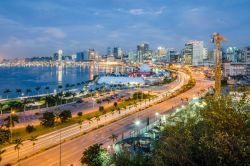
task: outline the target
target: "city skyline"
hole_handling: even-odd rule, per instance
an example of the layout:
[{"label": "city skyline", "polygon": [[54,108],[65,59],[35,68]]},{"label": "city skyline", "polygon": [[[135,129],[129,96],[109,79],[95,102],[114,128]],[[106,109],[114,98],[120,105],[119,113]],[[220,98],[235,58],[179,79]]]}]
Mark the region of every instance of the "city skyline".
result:
[{"label": "city skyline", "polygon": [[106,53],[107,47],[112,46],[118,46],[127,49],[136,49],[136,45],[143,42],[148,42],[154,49],[158,46],[173,47],[178,49],[183,48],[185,43],[189,40],[201,40],[211,48],[210,37],[214,31],[222,32],[229,41],[226,45],[231,46],[244,47],[250,44],[250,39],[247,38],[250,34],[248,30],[250,27],[248,12],[250,5],[246,0],[240,2],[232,0],[217,4],[217,1],[211,1],[207,2],[196,0],[189,2],[181,2],[173,0],[166,2],[162,0],[153,1],[136,1],[128,0],[124,1],[116,0],[112,0],[104,2],[99,0],[89,1],[84,1],[75,0],[70,2],[64,1],[56,2],[49,0],[33,2],[29,0],[24,2],[10,1],[0,1],[0,19],[1,29],[0,33],[1,37],[0,42],[0,59],[5,58],[18,58],[38,56],[51,56],[53,52],[59,49],[63,49],[66,54],[71,54],[83,49],[94,48],[102,53]]}]

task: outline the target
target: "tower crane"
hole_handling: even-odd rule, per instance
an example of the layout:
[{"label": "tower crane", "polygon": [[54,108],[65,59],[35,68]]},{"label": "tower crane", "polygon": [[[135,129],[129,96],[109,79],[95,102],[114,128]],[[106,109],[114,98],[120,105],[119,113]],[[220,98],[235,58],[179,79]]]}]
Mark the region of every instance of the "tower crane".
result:
[{"label": "tower crane", "polygon": [[215,70],[215,96],[219,97],[220,95],[221,97],[221,79],[222,75],[221,68],[221,43],[225,41],[226,41],[224,37],[219,34],[220,33],[215,32],[214,34],[213,32],[212,42],[214,43],[215,47],[215,53],[216,59],[215,68],[214,72]]}]

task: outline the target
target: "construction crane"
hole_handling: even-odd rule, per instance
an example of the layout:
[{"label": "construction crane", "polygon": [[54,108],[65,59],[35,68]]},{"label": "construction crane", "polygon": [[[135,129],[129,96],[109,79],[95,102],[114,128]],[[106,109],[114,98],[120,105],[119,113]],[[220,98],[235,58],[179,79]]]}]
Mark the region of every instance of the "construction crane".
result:
[{"label": "construction crane", "polygon": [[219,34],[220,33],[215,32],[214,34],[213,32],[212,42],[214,43],[215,47],[215,54],[216,58],[215,69],[215,96],[219,97],[220,95],[221,97],[221,79],[222,75],[221,68],[221,43],[225,41],[226,41],[224,37]]}]

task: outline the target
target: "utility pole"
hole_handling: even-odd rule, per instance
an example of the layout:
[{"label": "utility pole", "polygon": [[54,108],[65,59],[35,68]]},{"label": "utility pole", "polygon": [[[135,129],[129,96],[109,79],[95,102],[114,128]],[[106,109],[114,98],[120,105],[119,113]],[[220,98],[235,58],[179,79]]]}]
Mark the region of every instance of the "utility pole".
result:
[{"label": "utility pole", "polygon": [[61,150],[61,128],[60,131],[60,136],[59,134],[60,138],[60,166],[62,165],[62,161]]},{"label": "utility pole", "polygon": [[213,42],[215,46],[215,54],[216,58],[215,67],[214,73],[215,71],[215,95],[216,97],[220,97],[221,95],[221,76],[222,78],[221,73],[222,75],[221,68],[221,44],[224,40],[225,41],[224,37],[219,34],[220,33],[214,32],[216,33],[213,33],[212,43]]}]

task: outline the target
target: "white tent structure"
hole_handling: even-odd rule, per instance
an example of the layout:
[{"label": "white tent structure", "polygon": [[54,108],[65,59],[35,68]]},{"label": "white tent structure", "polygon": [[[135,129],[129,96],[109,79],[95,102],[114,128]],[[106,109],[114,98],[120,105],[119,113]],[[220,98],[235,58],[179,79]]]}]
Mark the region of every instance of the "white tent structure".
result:
[{"label": "white tent structure", "polygon": [[120,76],[122,77],[107,76],[103,76],[99,78],[97,82],[100,84],[104,83],[107,84],[111,84],[115,85],[116,84],[131,85],[143,85],[145,84],[145,80],[144,82],[143,78],[139,77],[128,77]]}]

